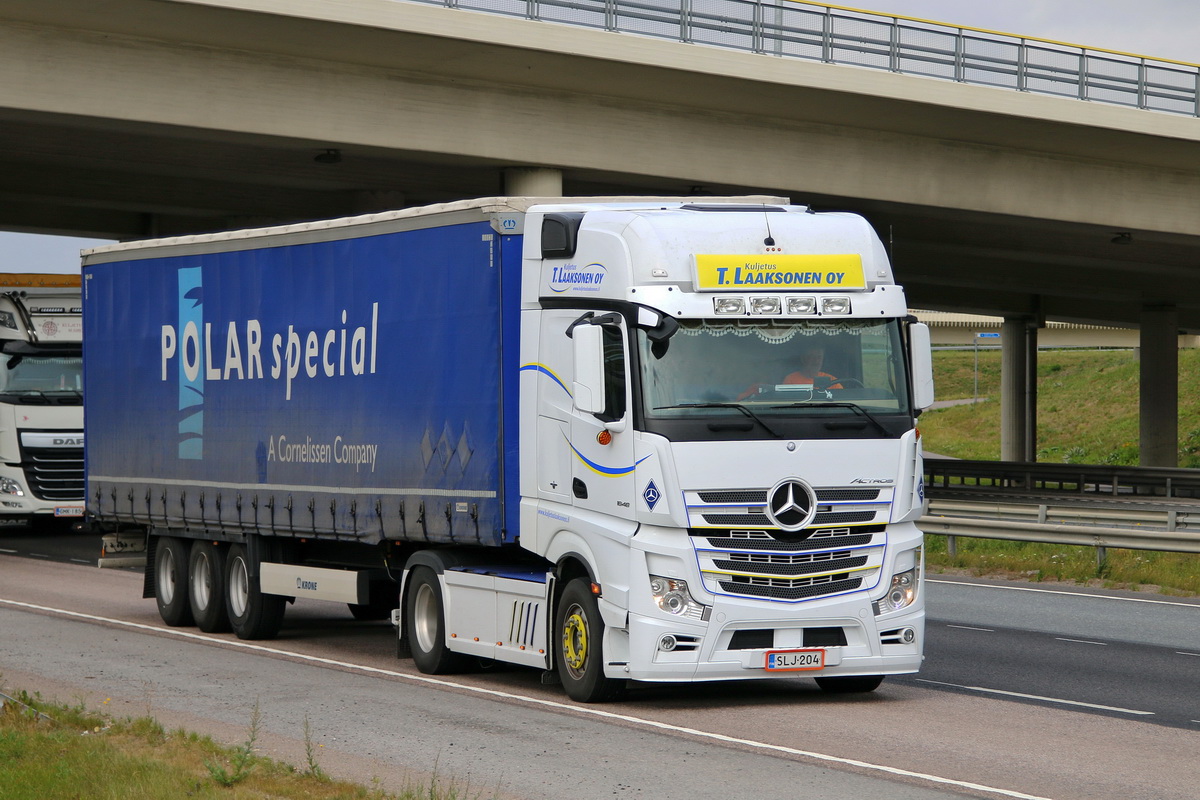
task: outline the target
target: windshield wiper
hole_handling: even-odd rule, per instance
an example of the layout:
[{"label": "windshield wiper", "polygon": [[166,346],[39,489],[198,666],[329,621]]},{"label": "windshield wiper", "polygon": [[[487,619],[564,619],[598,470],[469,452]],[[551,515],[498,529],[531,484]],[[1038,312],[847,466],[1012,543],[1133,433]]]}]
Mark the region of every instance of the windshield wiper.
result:
[{"label": "windshield wiper", "polygon": [[708,403],[691,403],[659,407],[653,410],[681,409],[686,408],[729,408],[737,410],[758,424],[776,438],[785,438],[756,414],[744,405],[738,403],[718,402]]},{"label": "windshield wiper", "polygon": [[808,402],[785,405],[771,406],[771,408],[780,409],[792,409],[800,407],[834,407],[847,408],[864,417],[876,426],[886,437],[891,435],[890,431],[873,415],[864,408],[856,403],[845,401],[839,401],[837,402]]}]

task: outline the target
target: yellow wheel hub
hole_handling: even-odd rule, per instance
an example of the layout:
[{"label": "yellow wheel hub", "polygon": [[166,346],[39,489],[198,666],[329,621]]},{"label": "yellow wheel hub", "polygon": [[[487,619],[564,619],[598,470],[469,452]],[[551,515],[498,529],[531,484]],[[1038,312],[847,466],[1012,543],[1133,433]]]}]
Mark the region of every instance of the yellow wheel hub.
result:
[{"label": "yellow wheel hub", "polygon": [[588,627],[587,622],[580,609],[574,608],[568,615],[563,623],[562,642],[562,649],[565,665],[573,672],[577,673],[583,670],[588,655]]}]

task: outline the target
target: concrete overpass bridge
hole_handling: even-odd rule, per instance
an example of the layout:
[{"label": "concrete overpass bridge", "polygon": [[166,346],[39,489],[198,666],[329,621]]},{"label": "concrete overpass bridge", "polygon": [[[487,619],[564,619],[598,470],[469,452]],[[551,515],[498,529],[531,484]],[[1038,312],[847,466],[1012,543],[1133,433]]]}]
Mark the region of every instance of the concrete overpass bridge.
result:
[{"label": "concrete overpass bridge", "polygon": [[[0,228],[127,239],[325,217],[490,194],[774,193],[822,208],[847,208],[868,215],[890,245],[914,306],[998,314],[1006,317],[1005,457],[1019,461],[1033,454],[1033,381],[1037,326],[1045,319],[1141,327],[1144,463],[1175,463],[1176,332],[1200,332],[1200,128],[1195,67],[775,0],[692,3],[684,16],[672,0],[627,5],[469,0],[500,14],[389,0],[0,0]],[[502,13],[533,8],[542,21]]]}]

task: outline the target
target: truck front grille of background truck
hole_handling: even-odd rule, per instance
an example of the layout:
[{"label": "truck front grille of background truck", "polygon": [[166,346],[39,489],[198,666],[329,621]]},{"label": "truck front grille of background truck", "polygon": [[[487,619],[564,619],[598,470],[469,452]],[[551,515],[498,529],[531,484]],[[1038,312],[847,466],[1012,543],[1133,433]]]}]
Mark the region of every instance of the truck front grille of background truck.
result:
[{"label": "truck front grille of background truck", "polygon": [[84,460],[82,448],[40,448],[22,447],[24,457],[23,468],[30,491],[38,499],[48,501],[83,501],[85,497],[84,480]]}]

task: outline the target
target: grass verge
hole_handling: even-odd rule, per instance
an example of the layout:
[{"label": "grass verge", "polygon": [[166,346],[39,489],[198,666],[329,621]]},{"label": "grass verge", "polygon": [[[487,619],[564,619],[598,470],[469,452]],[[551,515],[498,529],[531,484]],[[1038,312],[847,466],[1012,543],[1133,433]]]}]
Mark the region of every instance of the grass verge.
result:
[{"label": "grass verge", "polygon": [[926,570],[931,574],[964,574],[979,577],[995,577],[1033,582],[1069,583],[1078,586],[1151,592],[1180,597],[1200,596],[1200,573],[1197,569],[1197,558],[1194,554],[1108,549],[1103,564],[1098,564],[1094,547],[1076,546],[957,537],[956,555],[949,556],[946,535],[925,534]]},{"label": "grass verge", "polygon": [[117,719],[96,710],[48,702],[36,694],[10,690],[0,697],[0,793],[7,800],[44,800],[48,798],[94,798],[98,800],[172,800],[179,798],[238,800],[461,800],[475,795],[435,776],[429,785],[407,787],[399,794],[330,779],[317,765],[310,746],[307,766],[304,770],[254,754],[259,722],[257,706],[246,742],[234,748],[219,745],[210,738],[183,731],[168,732],[151,717]]}]

